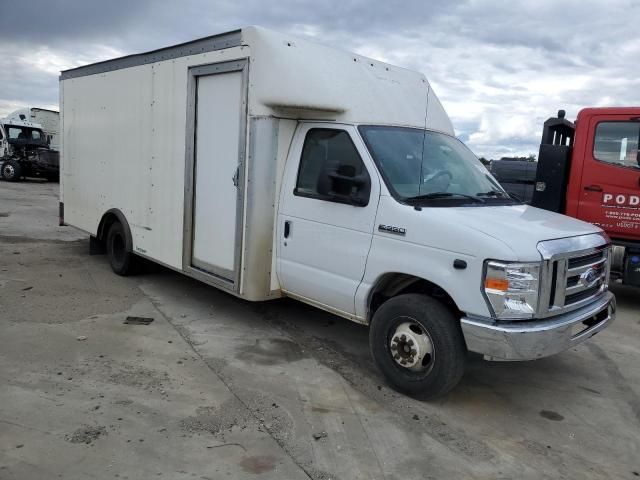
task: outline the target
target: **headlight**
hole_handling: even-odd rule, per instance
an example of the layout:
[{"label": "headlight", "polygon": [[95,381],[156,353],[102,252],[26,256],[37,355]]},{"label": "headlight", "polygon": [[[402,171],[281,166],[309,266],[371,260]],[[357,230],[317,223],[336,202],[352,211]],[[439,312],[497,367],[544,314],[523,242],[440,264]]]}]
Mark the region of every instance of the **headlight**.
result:
[{"label": "headlight", "polygon": [[486,261],[485,276],[483,284],[485,295],[495,316],[500,319],[525,319],[532,318],[537,310],[538,303],[540,263],[510,263],[494,261]]}]

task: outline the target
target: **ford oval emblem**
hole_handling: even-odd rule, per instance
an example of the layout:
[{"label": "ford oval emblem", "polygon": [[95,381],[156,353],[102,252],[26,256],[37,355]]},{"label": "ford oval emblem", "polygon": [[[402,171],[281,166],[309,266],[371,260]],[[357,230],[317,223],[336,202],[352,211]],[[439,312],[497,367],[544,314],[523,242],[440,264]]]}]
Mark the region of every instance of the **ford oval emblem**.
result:
[{"label": "ford oval emblem", "polygon": [[595,269],[591,269],[586,272],[586,273],[584,278],[587,285],[591,284],[597,280],[598,276],[598,275]]}]

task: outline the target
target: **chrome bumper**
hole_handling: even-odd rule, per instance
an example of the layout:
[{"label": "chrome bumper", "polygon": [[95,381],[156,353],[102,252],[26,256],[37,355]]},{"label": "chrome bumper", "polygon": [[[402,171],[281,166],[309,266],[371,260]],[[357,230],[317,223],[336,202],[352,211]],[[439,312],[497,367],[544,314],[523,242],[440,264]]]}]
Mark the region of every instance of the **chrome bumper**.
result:
[{"label": "chrome bumper", "polygon": [[488,359],[513,361],[524,360],[531,360],[559,353],[584,341],[605,328],[614,321],[616,305],[614,295],[609,291],[590,304],[570,312],[541,320],[521,321],[496,321],[491,319],[462,317],[461,324],[468,350],[482,354]]}]

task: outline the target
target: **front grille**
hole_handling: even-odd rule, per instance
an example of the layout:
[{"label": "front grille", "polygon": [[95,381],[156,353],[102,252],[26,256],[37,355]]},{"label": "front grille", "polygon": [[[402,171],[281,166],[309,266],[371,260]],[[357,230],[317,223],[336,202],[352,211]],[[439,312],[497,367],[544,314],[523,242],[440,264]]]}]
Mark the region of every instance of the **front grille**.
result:
[{"label": "front grille", "polygon": [[568,268],[572,269],[591,264],[591,263],[596,262],[602,258],[602,251],[598,251],[590,254],[579,257],[573,258],[569,258],[568,263]]},{"label": "front grille", "polygon": [[574,304],[581,301],[589,298],[597,294],[600,290],[600,286],[597,285],[576,293],[570,294],[565,297],[565,305],[569,305]]},{"label": "front grille", "polygon": [[606,287],[608,269],[609,247],[605,246],[586,253],[567,255],[552,261],[551,285],[548,305],[549,311],[574,307],[584,303],[600,294]]},{"label": "front grille", "polygon": [[580,277],[578,276],[572,276],[574,277],[569,277],[567,280],[567,287],[572,287],[578,284]]}]

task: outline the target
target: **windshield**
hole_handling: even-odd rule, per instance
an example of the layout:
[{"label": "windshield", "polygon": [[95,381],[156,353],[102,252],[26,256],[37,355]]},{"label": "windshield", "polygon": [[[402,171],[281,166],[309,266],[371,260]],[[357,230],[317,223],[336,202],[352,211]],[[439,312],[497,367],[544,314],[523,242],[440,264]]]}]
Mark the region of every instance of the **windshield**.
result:
[{"label": "windshield", "polygon": [[43,132],[39,129],[29,127],[12,125],[5,125],[5,129],[9,140],[40,143],[44,141],[45,137]]},{"label": "windshield", "polygon": [[471,151],[460,141],[448,135],[415,128],[380,126],[360,126],[359,129],[371,154],[394,197],[401,201],[419,200],[444,201],[456,200],[465,203],[474,200],[480,203],[515,203]]}]

